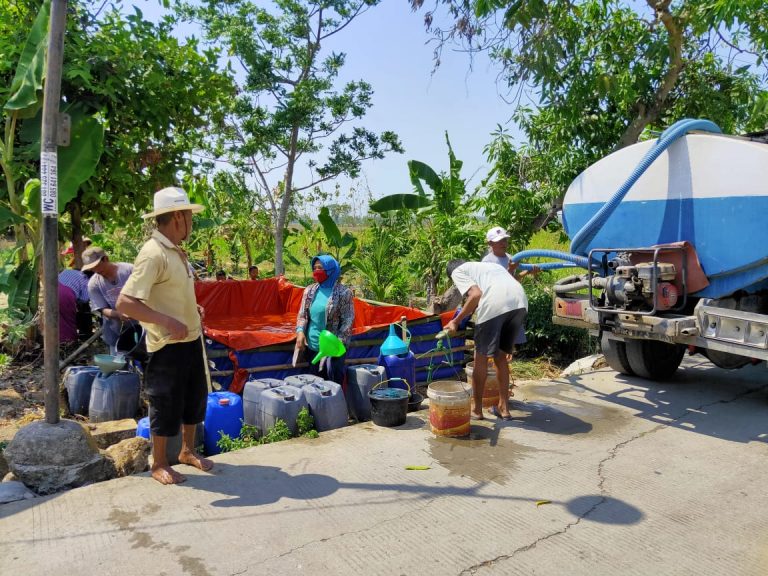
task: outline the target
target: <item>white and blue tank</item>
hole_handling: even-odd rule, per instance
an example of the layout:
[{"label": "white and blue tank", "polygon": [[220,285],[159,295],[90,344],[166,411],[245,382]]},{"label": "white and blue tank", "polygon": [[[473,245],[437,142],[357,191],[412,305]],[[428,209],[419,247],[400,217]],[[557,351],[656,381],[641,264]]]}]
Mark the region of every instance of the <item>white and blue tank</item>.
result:
[{"label": "white and blue tank", "polygon": [[[681,241],[686,241],[693,245],[710,285],[695,295],[713,298],[723,297],[739,290],[755,291],[768,285],[768,227],[768,144],[744,138],[705,133],[690,133],[677,139],[658,155],[626,192],[622,199],[593,235],[587,236],[574,253],[585,257],[592,249],[637,248]],[[588,168],[571,184],[564,198],[563,226],[571,239],[612,199],[638,165],[657,144],[656,139],[639,143],[614,152]]]}]

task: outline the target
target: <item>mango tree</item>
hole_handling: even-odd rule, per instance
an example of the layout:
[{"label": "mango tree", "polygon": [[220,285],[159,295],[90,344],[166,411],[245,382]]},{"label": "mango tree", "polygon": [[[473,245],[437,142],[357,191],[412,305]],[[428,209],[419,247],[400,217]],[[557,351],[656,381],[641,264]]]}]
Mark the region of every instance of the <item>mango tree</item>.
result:
[{"label": "mango tree", "polygon": [[[70,2],[62,85],[62,110],[72,118],[71,142],[58,152],[59,211],[68,210],[71,218],[62,218],[62,228],[79,240],[80,220],[94,222],[103,230],[99,239],[114,246],[113,234],[136,244],[142,237],[126,238],[124,232],[133,229],[150,202],[153,191],[178,181],[179,175],[192,170],[196,163],[192,154],[205,138],[207,126],[220,120],[224,102],[233,91],[227,71],[219,72],[217,54],[210,50],[199,50],[195,40],[181,41],[174,34],[175,21],[168,17],[157,23],[147,22],[139,10],[126,16],[113,6],[100,6],[97,14],[89,14],[86,2]],[[0,273],[0,288],[10,294],[9,309],[28,315],[37,308],[36,266],[33,259],[38,247],[39,192],[34,179],[39,169],[40,108],[49,0],[42,4],[35,2],[4,3],[0,8],[0,91],[5,123],[2,156],[5,187],[0,187],[0,226],[14,226],[16,249]]]},{"label": "mango tree", "polygon": [[216,51],[203,48],[194,38],[179,39],[174,18],[166,17],[155,23],[147,21],[135,6],[132,13],[124,14],[115,8],[107,10],[95,19],[80,8],[77,13],[86,24],[81,27],[74,18],[72,34],[68,34],[62,90],[68,98],[88,106],[108,127],[104,140],[104,151],[95,174],[80,187],[76,201],[84,220],[99,222],[108,230],[121,229],[128,223],[137,221],[151,204],[153,192],[163,187],[180,183],[185,176],[198,170],[202,145],[213,126],[222,122],[225,105],[234,94],[234,88],[227,70],[220,67]]},{"label": "mango tree", "polygon": [[[514,118],[526,136],[510,156],[509,141],[502,133],[490,147],[500,180],[484,211],[500,225],[511,226],[509,204],[540,204],[539,216],[528,220],[534,230],[553,221],[568,184],[587,166],[617,148],[628,146],[683,117],[706,117],[718,123],[726,133],[763,129],[768,119],[768,95],[764,76],[768,51],[768,12],[765,0],[440,0],[425,15],[425,23],[438,39],[438,59],[442,46],[457,39],[471,52],[486,51],[500,68],[500,77],[515,107]],[[440,27],[442,7],[452,20],[448,27]],[[421,8],[424,0],[410,0],[413,8]]]},{"label": "mango tree", "polygon": [[277,0],[265,8],[247,0],[208,0],[184,5],[180,11],[183,17],[200,24],[208,41],[217,46],[223,46],[233,65],[241,69],[242,80],[225,122],[217,127],[218,140],[212,151],[246,176],[258,199],[256,207],[269,213],[275,241],[275,274],[284,273],[284,240],[286,227],[296,198],[341,175],[357,177],[362,161],[402,151],[397,135],[388,131],[376,134],[355,123],[363,118],[371,105],[372,87],[363,80],[347,82],[339,87],[339,77],[346,55],[323,50],[332,37],[341,32],[366,10],[378,4],[379,0]]}]

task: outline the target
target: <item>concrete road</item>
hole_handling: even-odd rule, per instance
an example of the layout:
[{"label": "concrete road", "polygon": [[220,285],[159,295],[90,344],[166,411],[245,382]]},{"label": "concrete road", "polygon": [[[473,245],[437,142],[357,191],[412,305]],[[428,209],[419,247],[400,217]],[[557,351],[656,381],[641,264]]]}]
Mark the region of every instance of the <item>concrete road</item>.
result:
[{"label": "concrete road", "polygon": [[[39,499],[0,506],[0,574],[5,575],[296,575],[458,575],[462,574],[579,575],[766,575],[768,569],[768,372],[763,365],[730,373],[688,360],[671,383],[653,384],[604,371],[566,379],[526,383],[517,390],[512,421],[474,422],[470,439],[435,439],[425,422],[426,412],[411,415],[401,429],[384,429],[368,423],[328,433],[315,440],[300,439],[217,456],[215,474],[191,473],[184,485],[164,487],[142,474]],[[407,465],[431,466],[427,471],[408,471]]]}]

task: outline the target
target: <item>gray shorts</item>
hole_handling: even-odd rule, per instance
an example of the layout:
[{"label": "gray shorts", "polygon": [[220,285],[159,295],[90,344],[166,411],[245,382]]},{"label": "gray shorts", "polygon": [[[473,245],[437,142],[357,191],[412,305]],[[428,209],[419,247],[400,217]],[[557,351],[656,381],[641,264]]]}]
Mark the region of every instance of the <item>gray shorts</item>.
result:
[{"label": "gray shorts", "polygon": [[523,328],[527,314],[526,309],[522,308],[507,312],[475,326],[474,333],[475,350],[478,354],[486,356],[493,356],[500,350],[508,354],[512,354],[515,342]]}]

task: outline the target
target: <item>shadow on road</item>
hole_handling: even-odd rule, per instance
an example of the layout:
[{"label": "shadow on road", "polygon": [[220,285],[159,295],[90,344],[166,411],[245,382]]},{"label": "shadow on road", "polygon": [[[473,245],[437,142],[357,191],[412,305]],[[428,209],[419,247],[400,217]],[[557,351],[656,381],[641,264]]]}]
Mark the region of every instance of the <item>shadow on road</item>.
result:
[{"label": "shadow on road", "polygon": [[651,382],[640,378],[601,371],[602,375],[613,374],[616,383],[622,385],[621,389],[607,393],[592,384],[595,375],[576,376],[549,384],[548,396],[551,400],[571,402],[572,398],[562,395],[574,385],[607,402],[629,408],[635,412],[634,416],[664,425],[744,444],[751,441],[768,442],[768,403],[765,398],[768,387],[768,372],[764,366],[749,366],[736,371],[725,371],[706,362],[698,363],[688,360],[685,366],[677,371],[673,379],[661,382]]},{"label": "shadow on road", "polygon": [[[576,517],[595,522],[609,524],[635,524],[643,518],[643,513],[635,507],[621,500],[600,495],[583,495],[564,502],[509,495],[498,495],[483,493],[483,489],[489,482],[479,482],[469,487],[376,482],[341,482],[331,476],[320,474],[304,474],[292,475],[276,467],[252,465],[236,465],[216,463],[216,475],[195,475],[180,487],[206,491],[211,494],[220,494],[226,497],[210,501],[210,506],[224,508],[245,508],[273,504],[283,499],[310,501],[327,497],[341,490],[364,491],[370,492],[380,497],[382,504],[411,495],[427,499],[447,497],[475,497],[484,500],[499,500],[529,502],[534,505],[548,505],[561,506]],[[376,500],[365,499],[366,504],[375,504]]]}]

